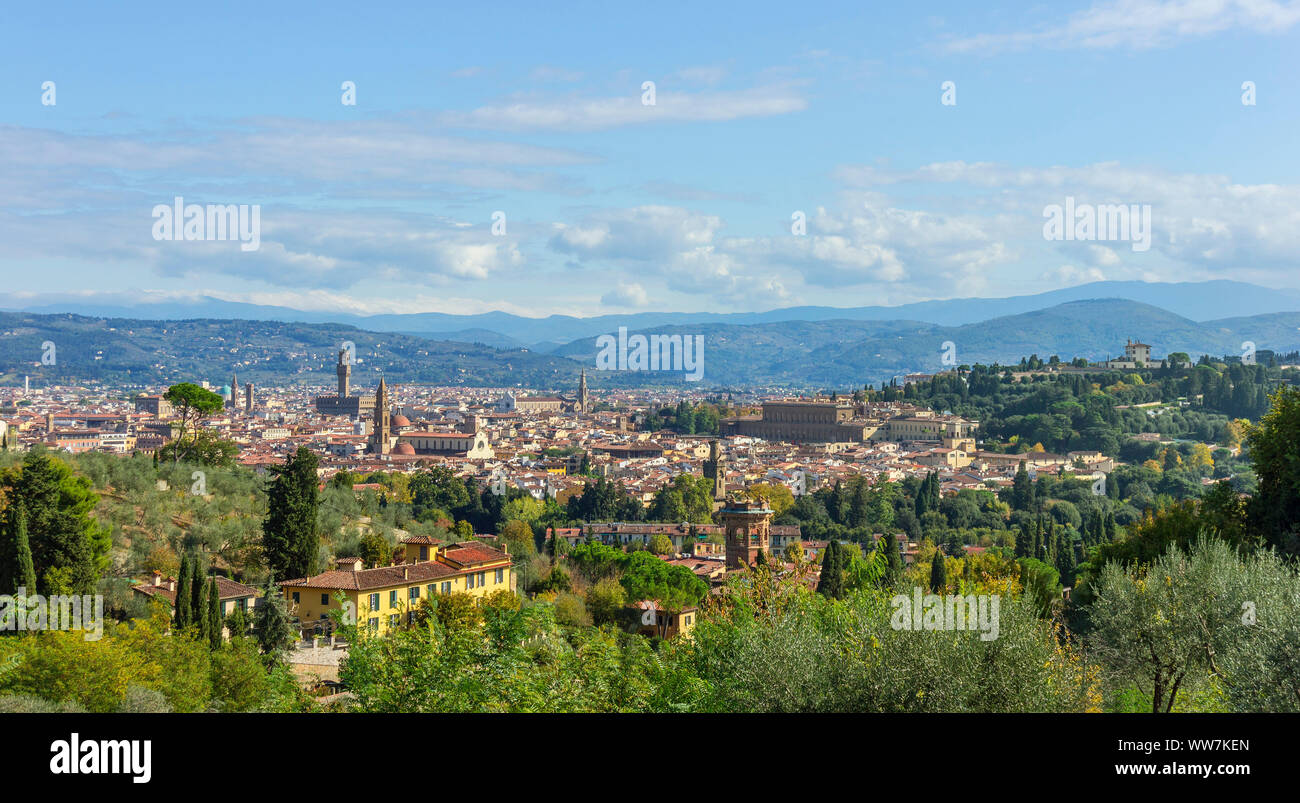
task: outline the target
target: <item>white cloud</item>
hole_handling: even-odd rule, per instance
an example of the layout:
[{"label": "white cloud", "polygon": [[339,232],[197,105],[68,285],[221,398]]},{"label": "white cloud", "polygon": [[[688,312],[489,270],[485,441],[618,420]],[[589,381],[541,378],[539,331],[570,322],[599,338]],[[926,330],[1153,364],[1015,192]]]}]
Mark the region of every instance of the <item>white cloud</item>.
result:
[{"label": "white cloud", "polygon": [[1300,3],[1271,0],[1114,0],[1096,4],[1070,15],[1063,24],[1042,26],[1030,31],[982,34],[950,39],[943,44],[948,51],[980,54],[1035,47],[1097,49],[1121,48],[1139,50],[1168,46],[1181,40],[1198,38],[1237,29],[1261,33],[1282,33],[1300,21]]},{"label": "white cloud", "polygon": [[[1075,197],[1076,203],[1150,205],[1152,224],[1151,252],[1190,267],[1223,273],[1249,267],[1257,279],[1291,287],[1300,247],[1300,185],[1240,184],[1223,175],[1182,173],[1127,167],[1115,162],[1075,167],[1015,167],[991,163],[946,162],[926,165],[913,170],[891,170],[862,166],[844,166],[835,173],[846,184],[874,191],[898,185],[950,184],[988,191],[976,194],[995,205],[1001,218],[1019,217],[1021,233],[1041,230],[1044,205],[1062,204],[1067,197]],[[1115,264],[1107,254],[1079,243],[1062,243],[1062,249],[1073,246],[1082,258],[1104,267]],[[1130,250],[1121,244],[1113,249]]]},{"label": "white cloud", "polygon": [[1119,256],[1112,248],[1102,245],[1090,244],[1087,246],[1089,258],[1093,265],[1101,267],[1109,267],[1119,265],[1121,260]]},{"label": "white cloud", "polygon": [[624,282],[620,281],[615,289],[610,291],[601,297],[601,303],[612,306],[623,307],[645,307],[649,301],[648,294],[641,284],[633,282]]},{"label": "white cloud", "polygon": [[1095,267],[1080,268],[1072,265],[1063,265],[1053,271],[1043,274],[1043,279],[1062,286],[1070,286],[1105,280],[1105,276],[1101,270]]},{"label": "white cloud", "polygon": [[666,86],[657,86],[655,106],[643,105],[640,83],[630,84],[626,95],[614,97],[575,97],[555,99],[528,99],[481,107],[468,111],[443,113],[437,118],[442,125],[454,128],[512,131],[550,130],[567,131],[592,131],[629,125],[670,122],[710,122],[782,115],[806,109],[807,103],[789,84],[758,87],[745,90],[691,93],[676,91]]}]

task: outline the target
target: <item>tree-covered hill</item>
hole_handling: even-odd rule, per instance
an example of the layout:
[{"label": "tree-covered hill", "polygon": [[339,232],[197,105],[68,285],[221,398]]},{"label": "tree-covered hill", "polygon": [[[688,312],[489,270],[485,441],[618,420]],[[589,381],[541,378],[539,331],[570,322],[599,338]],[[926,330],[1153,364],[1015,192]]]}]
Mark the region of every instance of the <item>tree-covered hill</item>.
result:
[{"label": "tree-covered hill", "polygon": [[[335,381],[335,362],[342,343],[355,343],[357,363],[353,370],[354,382],[365,387],[375,383],[380,371],[392,382],[416,382],[445,385],[563,387],[576,385],[581,366],[570,360],[519,350],[499,350],[485,345],[432,340],[402,334],[369,332],[345,325],[202,319],[177,321],[159,321],[0,312],[0,384],[19,384],[25,375],[47,384],[87,381],[160,384],[202,378],[214,382],[225,382],[235,370],[241,380],[262,384],[329,384]],[[53,365],[41,359],[52,351],[46,344],[53,344]]]}]

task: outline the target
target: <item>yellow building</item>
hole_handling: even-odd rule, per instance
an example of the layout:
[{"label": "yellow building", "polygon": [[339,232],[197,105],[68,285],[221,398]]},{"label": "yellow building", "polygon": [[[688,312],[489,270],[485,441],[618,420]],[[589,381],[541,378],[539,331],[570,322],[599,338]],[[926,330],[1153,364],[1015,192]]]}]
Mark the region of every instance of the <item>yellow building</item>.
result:
[{"label": "yellow building", "polygon": [[460,544],[407,544],[408,556],[423,547],[431,559],[368,569],[362,568],[360,558],[345,558],[337,561],[338,568],[310,577],[287,581],[280,584],[292,615],[297,617],[304,627],[320,626],[328,630],[334,624],[325,614],[334,611],[354,612],[358,627],[368,627],[372,632],[383,633],[410,621],[421,600],[439,594],[463,592],[480,597],[499,590],[514,590],[510,554],[479,543]]}]

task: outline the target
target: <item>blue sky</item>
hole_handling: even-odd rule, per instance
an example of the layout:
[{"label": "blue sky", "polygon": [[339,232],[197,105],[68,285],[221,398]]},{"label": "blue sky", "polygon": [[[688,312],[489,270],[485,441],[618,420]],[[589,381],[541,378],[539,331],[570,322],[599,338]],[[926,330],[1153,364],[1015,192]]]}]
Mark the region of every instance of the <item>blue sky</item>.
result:
[{"label": "blue sky", "polygon": [[[756,310],[804,304],[895,304],[930,298],[1019,295],[1099,279],[1185,280],[1234,278],[1277,287],[1300,287],[1300,178],[1294,153],[1300,114],[1299,2],[1115,2],[1012,5],[928,4],[925,13],[847,3],[656,4],[652,9],[566,2],[564,11],[516,2],[473,7],[400,4],[378,11],[349,4],[223,4],[219,10],[166,3],[113,9],[89,3],[10,9],[0,39],[0,270],[17,306],[79,295],[116,302],[210,296],[311,309],[592,314],[636,310]],[[151,209],[179,195],[194,204],[260,204],[261,247],[246,253],[236,243],[155,241]],[[1082,204],[1151,205],[1152,247],[1139,252],[1123,241],[1046,241],[1043,209],[1070,196]],[[341,103],[343,81],[356,84],[356,106]],[[644,81],[655,82],[656,105],[642,105]],[[1244,81],[1255,82],[1256,105],[1242,104]],[[56,104],[41,104],[45,81],[55,82]],[[941,103],[945,81],[955,83],[956,105]],[[505,235],[492,234],[492,215],[505,213]],[[793,213],[804,213],[806,234],[792,233]]]}]

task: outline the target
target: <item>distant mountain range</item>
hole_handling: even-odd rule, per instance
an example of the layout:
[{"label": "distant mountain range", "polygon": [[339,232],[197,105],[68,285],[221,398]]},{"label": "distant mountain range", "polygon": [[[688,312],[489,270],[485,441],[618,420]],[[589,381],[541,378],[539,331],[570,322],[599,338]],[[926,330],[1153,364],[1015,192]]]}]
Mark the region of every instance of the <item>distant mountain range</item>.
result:
[{"label": "distant mountain range", "polygon": [[[826,388],[878,383],[906,373],[943,371],[944,343],[952,342],[958,364],[999,362],[1005,365],[1034,354],[1045,360],[1055,354],[1065,361],[1080,356],[1094,361],[1122,355],[1127,338],[1139,339],[1153,346],[1153,356],[1161,357],[1173,351],[1219,356],[1242,353],[1242,342],[1253,342],[1256,348],[1287,352],[1300,348],[1300,311],[1208,321],[1199,323],[1157,307],[1123,299],[1096,299],[1070,302],[1045,309],[956,326],[941,326],[922,321],[799,321],[741,326],[712,324],[652,328],[646,334],[703,334],[705,346],[705,378],[710,384],[751,386],[780,385]],[[599,350],[595,339],[589,338],[564,345],[552,353],[592,365]]]},{"label": "distant mountain range", "polygon": [[[584,365],[593,387],[685,385],[682,372],[597,372],[598,338],[625,326],[633,334],[703,335],[705,365],[699,388],[753,388],[848,389],[910,373],[940,371],[945,343],[952,342],[957,363],[1016,363],[1024,356],[1101,359],[1120,355],[1128,337],[1150,343],[1157,358],[1173,351],[1212,355],[1241,354],[1245,341],[1281,353],[1300,350],[1300,297],[1231,281],[1192,284],[1096,283],[1089,288],[1122,288],[1160,297],[1160,305],[1119,297],[1073,299],[1039,307],[1043,300],[1082,291],[1078,288],[1035,296],[934,302],[890,308],[867,307],[844,310],[811,307],[750,314],[671,314],[531,319],[500,313],[466,316],[436,314],[353,317],[372,325],[401,325],[401,332],[362,328],[344,323],[207,318],[169,321],[73,314],[0,313],[0,384],[21,383],[24,374],[44,383],[93,379],[154,384],[203,379],[223,385],[235,369],[242,380],[260,384],[328,384],[334,381],[333,366],[340,342],[351,340],[357,347],[356,385],[373,386],[381,370],[390,382],[572,390]],[[48,340],[57,346],[56,365],[41,365],[42,344]],[[519,347],[549,335],[545,349]],[[1171,308],[1201,310],[1201,321]],[[1017,310],[978,318],[980,310]],[[906,309],[910,317],[877,318],[886,310],[897,316]],[[427,331],[422,327],[453,324],[447,331]],[[159,313],[163,306],[140,307]]]},{"label": "distant mountain range", "polygon": [[527,347],[534,351],[550,351],[574,341],[615,332],[621,327],[636,330],[667,326],[697,326],[703,324],[744,325],[841,320],[862,321],[916,321],[941,326],[960,326],[996,318],[1047,309],[1068,302],[1105,298],[1120,298],[1155,306],[1194,321],[1300,311],[1300,291],[1273,289],[1236,281],[1221,280],[1189,283],[1150,283],[1135,281],[1096,282],[1038,294],[1000,298],[970,298],[920,302],[898,306],[866,306],[847,308],[804,306],[749,313],[686,313],[650,312],[579,317],[556,315],[534,319],[503,312],[462,315],[442,313],[387,314],[363,316],[344,313],[307,311],[202,298],[189,302],[143,303],[123,306],[74,301],[23,306],[22,311],[42,313],[72,313],[86,316],[161,320],[214,319],[344,324],[375,332],[390,332],[508,348]]}]

